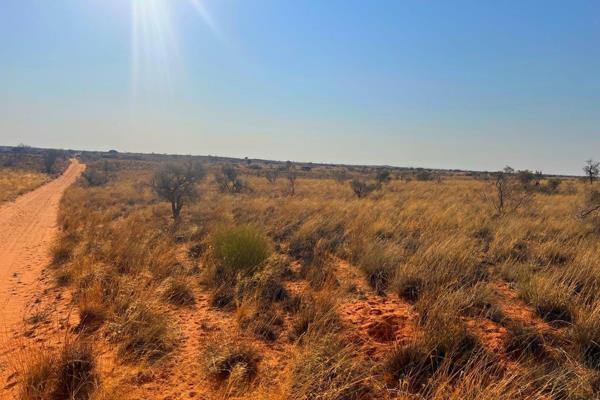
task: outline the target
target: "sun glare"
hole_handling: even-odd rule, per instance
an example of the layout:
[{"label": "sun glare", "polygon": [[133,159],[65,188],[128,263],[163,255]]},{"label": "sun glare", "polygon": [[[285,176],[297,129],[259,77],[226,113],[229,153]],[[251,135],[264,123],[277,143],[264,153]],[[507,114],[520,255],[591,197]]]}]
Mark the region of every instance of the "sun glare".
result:
[{"label": "sun glare", "polygon": [[[170,89],[175,75],[181,67],[181,58],[177,36],[174,27],[172,12],[173,0],[132,0],[131,5],[132,89],[135,98],[147,91],[162,91]],[[189,5],[194,8],[203,21],[216,36],[220,36],[217,26],[201,0],[189,0]]]}]

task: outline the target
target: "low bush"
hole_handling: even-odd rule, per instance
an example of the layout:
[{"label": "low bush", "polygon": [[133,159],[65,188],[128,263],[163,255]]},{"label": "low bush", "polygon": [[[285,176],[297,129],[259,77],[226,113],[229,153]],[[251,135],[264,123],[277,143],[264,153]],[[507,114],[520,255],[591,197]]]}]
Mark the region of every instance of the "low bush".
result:
[{"label": "low bush", "polygon": [[576,318],[573,324],[572,329],[574,343],[580,357],[587,366],[600,371],[600,306],[596,305],[581,309]]},{"label": "low bush", "polygon": [[526,324],[521,321],[515,320],[510,320],[505,323],[507,331],[504,342],[505,351],[513,357],[519,359],[525,356],[532,356],[539,357],[545,354],[545,339],[542,333],[538,331],[535,327]]},{"label": "low bush", "polygon": [[270,246],[264,235],[256,229],[249,226],[243,226],[222,230],[214,235],[213,242],[213,253],[216,263],[215,279],[218,281],[234,279],[239,274],[245,276],[249,276],[256,272],[261,265],[266,261],[271,252]]},{"label": "low bush", "polygon": [[520,284],[519,289],[520,295],[529,303],[533,306],[537,314],[546,321],[559,324],[572,322],[573,318],[573,308],[570,289],[564,285],[547,276],[536,276]]},{"label": "low bush", "polygon": [[322,335],[333,332],[337,332],[341,329],[342,325],[340,318],[337,312],[337,306],[333,300],[328,297],[320,296],[308,299],[303,301],[298,310],[297,317],[292,326],[291,335],[292,339],[300,339],[309,334]]},{"label": "low bush", "polygon": [[188,282],[185,281],[180,278],[169,278],[163,283],[162,294],[162,298],[169,303],[178,306],[189,306],[195,304],[195,299],[194,294]]},{"label": "low bush", "polygon": [[119,346],[119,355],[125,359],[155,361],[163,357],[171,351],[173,347],[173,340],[170,332],[168,320],[165,314],[154,310],[151,305],[141,300],[137,300],[119,310],[115,321],[110,324],[109,329],[109,337],[114,341],[118,342]]},{"label": "low bush", "polygon": [[258,372],[258,365],[260,358],[256,350],[248,345],[227,341],[224,343],[210,343],[204,350],[201,355],[201,362],[208,376],[218,383],[222,383],[226,381],[231,381],[228,383],[247,383],[253,380],[256,376]]},{"label": "low bush", "polygon": [[24,373],[23,385],[21,391],[21,399],[26,400],[61,400],[65,399],[76,400],[85,400],[90,399],[98,384],[98,376],[95,356],[89,343],[81,341],[70,341],[65,344],[59,354],[47,353],[35,357]]},{"label": "low bush", "polygon": [[437,364],[422,346],[416,342],[396,349],[386,357],[383,363],[383,372],[386,383],[392,387],[397,387],[412,392],[416,392],[424,386],[435,371]]},{"label": "low bush", "polygon": [[399,255],[395,248],[384,242],[378,241],[366,247],[359,258],[358,263],[361,269],[365,275],[370,286],[379,294],[385,293],[395,273],[399,263]]},{"label": "low bush", "polygon": [[371,390],[368,383],[370,368],[360,360],[360,355],[355,352],[352,347],[338,338],[334,335],[327,335],[322,337],[313,337],[311,343],[306,343],[303,349],[292,362],[291,375],[288,392],[288,398],[312,400],[358,400],[368,398]]}]

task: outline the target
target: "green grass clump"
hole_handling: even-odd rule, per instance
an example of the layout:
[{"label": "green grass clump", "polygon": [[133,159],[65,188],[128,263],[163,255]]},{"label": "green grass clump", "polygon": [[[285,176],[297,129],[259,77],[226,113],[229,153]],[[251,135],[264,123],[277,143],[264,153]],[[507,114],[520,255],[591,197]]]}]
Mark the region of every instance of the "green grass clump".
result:
[{"label": "green grass clump", "polygon": [[234,276],[239,273],[246,275],[251,275],[266,261],[270,254],[271,250],[269,243],[263,234],[259,231],[249,226],[242,226],[229,229],[223,230],[215,234],[213,241],[213,253],[218,266],[218,273],[229,277]]}]

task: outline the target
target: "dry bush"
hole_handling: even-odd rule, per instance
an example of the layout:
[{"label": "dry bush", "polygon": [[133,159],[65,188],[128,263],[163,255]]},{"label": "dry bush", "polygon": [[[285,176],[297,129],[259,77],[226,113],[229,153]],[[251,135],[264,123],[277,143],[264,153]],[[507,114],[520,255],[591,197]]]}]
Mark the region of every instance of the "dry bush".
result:
[{"label": "dry bush", "polygon": [[376,241],[366,246],[357,262],[361,269],[364,273],[370,286],[379,294],[384,294],[390,283],[400,262],[401,257],[398,250],[393,246],[381,241]]},{"label": "dry bush", "polygon": [[37,188],[50,180],[49,176],[42,173],[30,171],[7,169],[0,167],[0,203],[12,200],[21,195]]},{"label": "dry bush", "polygon": [[384,378],[387,384],[392,387],[397,387],[412,393],[418,392],[424,386],[434,373],[438,366],[438,364],[421,344],[417,343],[413,343],[394,349],[386,358],[383,363],[382,368]]},{"label": "dry bush", "polygon": [[[282,180],[269,183],[261,176],[244,175],[254,191],[224,196],[212,180],[199,183],[203,201],[188,204],[176,233],[167,228],[171,211],[154,196],[148,185],[158,163],[134,162],[116,170],[110,184],[99,187],[75,186],[65,193],[59,223],[66,237],[59,244],[67,249],[55,271],[71,274],[74,298],[83,316],[103,315],[103,323],[85,322],[84,332],[99,340],[107,336],[127,360],[156,359],[172,350],[175,327],[169,327],[170,315],[187,311],[155,303],[157,299],[169,302],[172,296],[165,294],[175,281],[173,294],[187,293],[197,270],[213,305],[232,307],[230,312],[197,305],[202,312],[217,313],[222,319],[236,319],[245,336],[275,342],[257,344],[270,360],[294,359],[284,371],[277,371],[256,386],[275,399],[281,390],[291,398],[400,398],[469,399],[594,398],[593,380],[596,352],[595,307],[600,286],[600,264],[597,257],[598,237],[588,221],[573,218],[574,209],[584,190],[560,190],[548,196],[538,190],[527,189],[531,205],[497,218],[490,216],[489,206],[478,194],[487,189],[487,181],[449,175],[441,185],[430,181],[388,182],[374,195],[360,199],[336,185],[327,169],[297,170],[303,180],[292,197],[283,196],[288,184]],[[361,357],[351,345],[338,346],[340,338],[357,337],[360,343],[372,340],[338,314],[338,304],[374,307],[396,299],[396,294],[409,302],[418,316],[414,344],[397,348],[378,343],[375,356],[387,355],[377,368],[365,367]],[[506,339],[501,363],[485,352],[469,321],[489,318]],[[513,306],[530,308],[549,321],[571,319],[574,325],[552,328],[561,340],[546,340],[545,334],[528,328],[540,324],[524,320],[521,326],[511,318]],[[232,394],[228,389],[247,387],[246,367],[223,363],[225,396]],[[345,295],[336,287],[349,277],[364,278],[366,297]],[[351,175],[365,179],[372,171],[355,168]],[[249,399],[256,394],[243,389],[235,394]],[[528,305],[514,299],[515,288]],[[384,299],[370,296],[378,292],[390,295]],[[498,304],[511,306],[503,314]],[[511,284],[497,285],[502,278]],[[389,392],[376,392],[387,385]],[[251,171],[243,165],[239,172]]]},{"label": "dry bush", "polygon": [[543,334],[537,330],[534,326],[527,325],[521,321],[515,320],[510,320],[505,322],[504,326],[506,327],[507,331],[504,341],[505,350],[509,355],[518,359],[528,356],[540,357],[545,355],[545,346],[546,340]]},{"label": "dry bush", "polygon": [[283,323],[283,319],[279,313],[269,304],[267,304],[255,298],[246,298],[238,307],[236,313],[236,317],[241,328],[250,332],[259,339],[271,342],[275,341],[279,336]]},{"label": "dry bush", "polygon": [[163,282],[161,291],[163,300],[176,306],[190,306],[195,303],[195,299],[193,291],[189,283],[181,278],[168,278]]},{"label": "dry bush", "polygon": [[292,339],[301,339],[308,335],[320,336],[330,333],[339,332],[342,328],[342,324],[337,311],[337,305],[333,299],[324,295],[317,296],[302,300],[297,312],[297,315],[292,327],[290,335]]},{"label": "dry bush", "polygon": [[40,354],[32,359],[30,364],[26,366],[21,393],[22,400],[61,400],[65,399],[78,400],[85,400],[90,399],[98,384],[98,377],[96,361],[91,345],[86,342],[77,340],[67,342],[62,348],[58,354],[46,352]]},{"label": "dry bush", "polygon": [[600,370],[600,306],[596,305],[583,308],[578,313],[572,327],[574,343],[580,357],[588,367]]},{"label": "dry bush", "polygon": [[370,373],[369,367],[360,359],[360,355],[350,346],[334,335],[326,335],[324,336],[312,336],[292,362],[287,398],[313,400],[319,399],[352,400],[364,399],[369,397],[370,388],[368,384]]},{"label": "dry bush", "polygon": [[572,290],[563,284],[547,276],[535,276],[530,279],[519,284],[519,292],[523,299],[532,305],[539,316],[548,322],[559,323],[570,323],[573,319],[573,302],[571,296]]},{"label": "dry bush", "polygon": [[136,360],[155,361],[167,355],[174,347],[173,333],[169,328],[169,321],[166,315],[156,310],[145,300],[137,300],[132,298],[121,305],[109,327],[109,338],[118,344],[118,352],[121,357],[128,360]]},{"label": "dry bush", "polygon": [[231,341],[219,342],[215,342],[208,344],[201,354],[201,362],[208,376],[219,384],[226,382],[233,386],[244,385],[252,381],[258,375],[258,365],[260,357],[255,349],[249,345],[238,343]]}]

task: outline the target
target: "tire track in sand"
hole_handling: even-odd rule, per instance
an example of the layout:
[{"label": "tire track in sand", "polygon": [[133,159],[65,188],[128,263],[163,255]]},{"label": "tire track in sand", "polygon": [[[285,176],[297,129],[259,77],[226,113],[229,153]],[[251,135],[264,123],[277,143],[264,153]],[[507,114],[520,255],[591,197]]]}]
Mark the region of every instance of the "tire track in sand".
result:
[{"label": "tire track in sand", "polygon": [[57,219],[59,204],[64,191],[70,186],[85,169],[85,165],[74,159],[65,172],[58,178],[32,191],[21,196],[14,201],[0,206],[0,336],[5,342],[19,333],[28,304],[39,289],[39,277],[50,260],[49,249],[57,233]]}]

